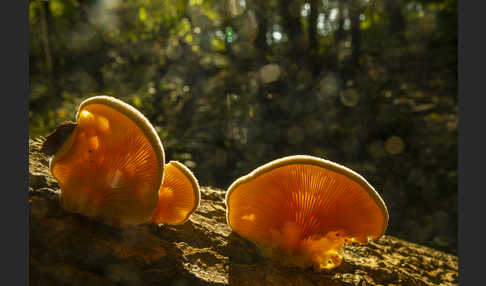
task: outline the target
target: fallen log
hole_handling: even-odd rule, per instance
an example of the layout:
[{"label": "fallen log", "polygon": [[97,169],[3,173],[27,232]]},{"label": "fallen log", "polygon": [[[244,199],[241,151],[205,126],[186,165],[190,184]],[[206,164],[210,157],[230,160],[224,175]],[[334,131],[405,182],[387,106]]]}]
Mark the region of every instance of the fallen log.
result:
[{"label": "fallen log", "polygon": [[319,272],[309,269],[283,266],[277,261],[265,258],[254,244],[232,232],[226,224],[224,198],[225,190],[211,187],[201,187],[201,205],[185,224],[176,226],[162,225],[143,225],[122,229],[107,226],[77,214],[69,213],[61,208],[58,201],[59,187],[48,171],[48,157],[39,152],[40,140],[29,140],[29,203],[30,211],[29,234],[30,260],[29,265],[30,285],[266,285],[458,285],[458,257],[388,235],[364,245],[350,245],[344,247],[342,265],[332,270]]}]

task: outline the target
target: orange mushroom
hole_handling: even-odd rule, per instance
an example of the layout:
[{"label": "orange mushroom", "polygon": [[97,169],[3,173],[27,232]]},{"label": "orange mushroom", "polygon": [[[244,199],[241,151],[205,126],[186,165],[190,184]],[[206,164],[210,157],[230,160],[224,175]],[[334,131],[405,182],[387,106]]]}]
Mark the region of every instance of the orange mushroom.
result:
[{"label": "orange mushroom", "polygon": [[164,151],[160,140],[155,130],[146,118],[137,110],[131,106],[115,98],[106,96],[95,96],[84,101],[80,104],[76,117],[77,123],[68,125],[64,132],[53,132],[58,134],[57,139],[60,143],[50,161],[50,171],[59,183],[61,188],[60,202],[63,208],[69,211],[79,213],[111,225],[122,227],[146,222],[150,219],[158,203],[158,191],[162,183],[164,167]]},{"label": "orange mushroom", "polygon": [[256,243],[267,255],[276,256],[286,264],[292,264],[303,267],[313,266],[317,269],[330,269],[340,265],[342,258],[339,254],[343,245],[354,241],[365,243],[371,238],[378,238],[386,231],[388,220],[388,211],[382,199],[372,186],[361,176],[348,168],[327,160],[305,155],[283,157],[259,167],[249,174],[238,179],[230,186],[226,194],[227,222],[231,229],[240,235]]},{"label": "orange mushroom", "polygon": [[193,173],[184,165],[177,161],[171,161],[165,166],[164,173],[164,179],[163,184],[160,188],[159,193],[159,203],[152,217],[151,221],[158,224],[161,223],[176,225],[174,224],[181,224],[187,221],[190,215],[196,210],[199,205],[200,199],[200,194],[199,185]]}]

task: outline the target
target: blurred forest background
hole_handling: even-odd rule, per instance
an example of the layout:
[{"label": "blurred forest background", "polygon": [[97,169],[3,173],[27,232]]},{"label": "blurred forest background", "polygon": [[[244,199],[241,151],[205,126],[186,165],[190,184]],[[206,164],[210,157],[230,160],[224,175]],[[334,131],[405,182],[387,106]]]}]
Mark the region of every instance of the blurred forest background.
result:
[{"label": "blurred forest background", "polygon": [[168,160],[180,160],[193,170],[201,184],[227,188],[232,181],[271,160],[291,154],[308,154],[336,161],[361,173],[382,195],[389,209],[390,221],[387,233],[457,255],[457,0],[48,0],[30,0],[30,75],[29,132],[31,137],[44,136],[64,120],[73,120],[77,106],[86,97],[102,94],[113,95],[137,107],[155,125],[164,145]]}]

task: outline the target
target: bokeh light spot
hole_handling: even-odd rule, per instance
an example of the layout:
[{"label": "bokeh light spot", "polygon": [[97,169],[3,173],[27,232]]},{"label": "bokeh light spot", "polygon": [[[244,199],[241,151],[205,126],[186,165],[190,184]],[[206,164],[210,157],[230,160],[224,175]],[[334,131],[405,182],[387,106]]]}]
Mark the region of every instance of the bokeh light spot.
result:
[{"label": "bokeh light spot", "polygon": [[267,64],[261,68],[259,72],[260,80],[264,83],[270,83],[278,80],[280,76],[280,69],[279,65],[275,64]]},{"label": "bokeh light spot", "polygon": [[340,100],[342,104],[348,107],[353,107],[357,105],[359,101],[359,96],[358,92],[354,89],[346,89],[340,93]]},{"label": "bokeh light spot", "polygon": [[385,142],[385,148],[387,152],[394,155],[399,154],[402,152],[405,146],[404,142],[403,141],[400,137],[396,136],[390,136]]}]

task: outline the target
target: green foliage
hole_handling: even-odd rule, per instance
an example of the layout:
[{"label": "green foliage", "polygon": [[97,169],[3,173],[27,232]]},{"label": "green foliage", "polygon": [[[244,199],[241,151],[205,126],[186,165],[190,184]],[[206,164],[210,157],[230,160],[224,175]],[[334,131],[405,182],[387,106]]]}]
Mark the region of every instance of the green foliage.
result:
[{"label": "green foliage", "polygon": [[[168,159],[181,161],[192,169],[202,184],[226,188],[236,178],[269,161],[289,154],[309,154],[327,158],[349,166],[365,176],[384,197],[391,215],[389,233],[414,241],[455,253],[457,246],[457,0],[390,1],[401,5],[395,10],[383,0],[317,1],[316,35],[309,33],[310,13],[289,14],[298,20],[291,23],[285,13],[294,13],[313,2],[274,0],[269,1],[171,0],[92,0],[48,1],[35,0],[30,2],[30,136],[46,135],[64,120],[72,120],[80,101],[90,96],[104,94],[116,96],[135,106],[151,120],[162,139]],[[352,16],[357,10],[359,22],[353,31]],[[404,22],[395,22],[391,14],[398,12]],[[317,44],[311,48],[312,36]]]}]

